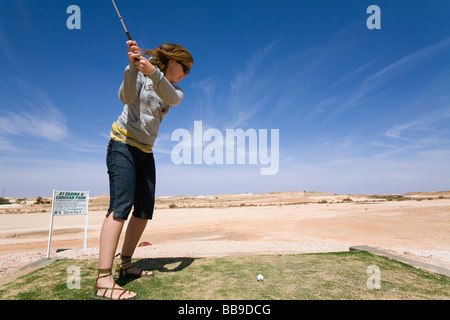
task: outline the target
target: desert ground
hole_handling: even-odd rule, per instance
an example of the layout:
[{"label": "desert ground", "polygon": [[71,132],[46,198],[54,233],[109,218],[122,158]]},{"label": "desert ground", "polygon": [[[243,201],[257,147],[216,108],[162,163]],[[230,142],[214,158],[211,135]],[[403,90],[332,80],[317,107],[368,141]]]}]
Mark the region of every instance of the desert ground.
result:
[{"label": "desert ground", "polygon": [[[133,257],[140,258],[163,257],[196,257],[253,254],[283,254],[348,251],[350,246],[367,245],[409,258],[450,269],[450,191],[409,193],[401,195],[340,195],[324,192],[303,191],[249,194],[165,197],[157,198],[153,220],[149,222]],[[51,203],[34,204],[36,199],[8,199],[12,204],[0,205],[0,283],[5,282],[18,275],[24,266],[47,257],[51,212]],[[54,216],[50,258],[97,258],[100,230],[109,202],[109,196],[90,197],[87,234],[87,251],[83,252],[85,216]],[[52,199],[41,199],[45,202]]]}]

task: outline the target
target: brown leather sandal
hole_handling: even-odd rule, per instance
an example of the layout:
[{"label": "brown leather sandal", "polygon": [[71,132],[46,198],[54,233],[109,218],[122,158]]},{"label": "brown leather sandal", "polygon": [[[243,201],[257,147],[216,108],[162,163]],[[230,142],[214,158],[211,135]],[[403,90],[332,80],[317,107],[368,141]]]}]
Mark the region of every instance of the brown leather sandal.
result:
[{"label": "brown leather sandal", "polygon": [[[92,295],[91,294],[91,298],[103,300],[133,300],[138,298],[137,294],[134,296],[130,298],[122,298],[122,296],[126,293],[132,293],[131,291],[120,287],[116,287],[115,281],[112,287],[100,287],[96,284],[98,279],[107,277],[112,275],[111,270],[112,269],[99,269],[98,272],[98,276],[94,287],[94,291]],[[114,292],[115,290],[122,291],[122,293],[115,299],[113,298]],[[98,295],[98,290],[104,290],[104,292],[102,296]],[[106,295],[108,291],[112,291],[109,297],[106,296]]]},{"label": "brown leather sandal", "polygon": [[120,254],[119,254],[115,256],[121,255],[120,256],[121,263],[117,264],[116,267],[116,271],[114,276],[115,280],[121,277],[134,278],[140,278],[153,277],[154,273],[152,272],[144,274],[142,273],[146,271],[147,270],[141,270],[140,273],[136,274],[128,273],[130,272],[126,271],[132,268],[135,267],[132,263],[131,265],[125,268],[121,267],[125,264],[131,263],[132,256],[124,256]]}]

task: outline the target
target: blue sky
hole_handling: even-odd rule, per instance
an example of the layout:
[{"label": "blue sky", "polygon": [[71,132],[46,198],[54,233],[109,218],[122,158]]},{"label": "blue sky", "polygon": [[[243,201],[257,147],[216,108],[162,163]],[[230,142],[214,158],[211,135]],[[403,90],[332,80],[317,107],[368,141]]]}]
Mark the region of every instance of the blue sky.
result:
[{"label": "blue sky", "polygon": [[[185,92],[185,100],[164,118],[154,150],[157,169],[157,196],[313,190],[347,194],[356,193],[404,193],[412,191],[450,190],[450,36],[450,1],[310,0],[281,1],[249,0],[176,0],[160,2],[116,0],[129,32],[142,48],[153,48],[164,42],[180,43],[190,50],[195,60],[191,74],[180,83]],[[89,190],[92,195],[109,194],[105,160],[110,128],[124,107],[116,96],[127,60],[124,32],[110,0],[42,0],[0,1],[0,195],[15,197],[51,196],[53,190]],[[194,134],[194,121],[202,121],[203,129],[213,128],[225,133],[225,129],[279,129],[279,171],[273,175],[260,175],[261,164],[173,164],[170,153],[178,143],[170,138],[175,129],[182,128]],[[65,12],[70,5],[78,5],[81,11],[81,29],[68,30],[66,22],[71,15]],[[371,4],[380,7],[381,29],[368,29],[366,23],[370,15],[366,11]]]}]

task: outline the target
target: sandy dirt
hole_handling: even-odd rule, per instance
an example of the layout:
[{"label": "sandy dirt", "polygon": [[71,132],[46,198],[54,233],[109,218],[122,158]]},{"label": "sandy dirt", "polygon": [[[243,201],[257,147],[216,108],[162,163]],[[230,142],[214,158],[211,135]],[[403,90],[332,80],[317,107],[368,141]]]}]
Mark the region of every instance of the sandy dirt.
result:
[{"label": "sandy dirt", "polygon": [[[248,254],[281,254],[348,251],[350,246],[368,245],[410,258],[450,269],[450,196],[450,192],[412,193],[400,196],[337,195],[319,192],[288,192],[252,194],[172,197],[158,198],[153,220],[149,223],[140,241],[150,245],[137,247],[134,257],[139,258],[162,257],[197,257]],[[18,199],[9,199],[12,204],[0,206],[0,283],[19,275],[22,267],[46,257],[49,237],[51,204],[32,205],[34,199],[25,199],[19,204],[15,203]],[[56,216],[54,220],[51,247],[51,258],[97,258],[100,231],[109,200],[107,196],[91,197],[89,207],[87,241],[87,251],[83,253],[84,216]]]}]

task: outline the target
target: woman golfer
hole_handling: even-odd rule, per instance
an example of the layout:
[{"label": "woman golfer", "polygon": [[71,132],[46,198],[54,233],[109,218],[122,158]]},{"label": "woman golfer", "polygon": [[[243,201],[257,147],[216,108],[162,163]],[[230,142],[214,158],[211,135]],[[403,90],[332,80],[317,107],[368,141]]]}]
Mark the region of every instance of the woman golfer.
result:
[{"label": "woman golfer", "polygon": [[124,224],[133,206],[133,211],[128,223],[116,275],[123,277],[150,277],[152,273],[135,267],[131,262],[131,258],[149,219],[152,219],[155,199],[155,165],[152,150],[162,119],[172,107],[181,103],[184,94],[181,88],[175,85],[188,75],[193,63],[193,57],[185,48],[179,45],[168,43],[149,51],[152,57],[148,60],[142,56],[140,49],[135,41],[127,41],[129,63],[124,72],[124,79],[119,90],[119,98],[124,104],[123,112],[112,125],[111,138],[107,150],[107,162],[110,190],[110,205],[101,229],[98,274],[92,297],[116,300],[137,298],[137,294],[122,288],[115,283],[112,272],[112,266],[119,239]]}]

